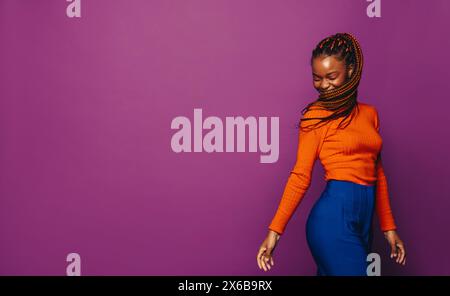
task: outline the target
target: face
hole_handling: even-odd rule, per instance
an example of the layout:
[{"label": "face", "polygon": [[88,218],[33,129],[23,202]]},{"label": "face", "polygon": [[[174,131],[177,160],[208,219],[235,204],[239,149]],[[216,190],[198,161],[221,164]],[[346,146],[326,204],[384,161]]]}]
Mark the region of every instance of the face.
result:
[{"label": "face", "polygon": [[350,77],[353,71],[353,66],[346,67],[344,60],[340,61],[333,56],[319,56],[314,58],[312,62],[313,84],[316,89],[319,93],[337,88],[345,83]]}]

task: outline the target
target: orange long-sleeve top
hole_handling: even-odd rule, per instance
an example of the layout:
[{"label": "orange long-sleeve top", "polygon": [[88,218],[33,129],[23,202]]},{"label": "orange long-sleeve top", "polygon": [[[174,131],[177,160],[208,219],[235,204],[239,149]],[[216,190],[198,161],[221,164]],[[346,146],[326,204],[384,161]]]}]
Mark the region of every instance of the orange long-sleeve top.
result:
[{"label": "orange long-sleeve top", "polygon": [[[332,179],[349,181],[364,185],[376,185],[376,199],[375,206],[380,225],[382,231],[397,229],[391,210],[387,182],[381,159],[382,139],[379,132],[380,128],[378,113],[375,107],[365,103],[358,102],[358,110],[354,109],[355,115],[349,125],[343,129],[336,129],[342,117],[320,125],[314,129],[304,130],[300,129],[298,139],[297,157],[296,162],[289,176],[277,210],[268,228],[282,235],[285,230],[286,226],[300,203],[310,185],[312,172],[316,159],[319,158],[324,168],[326,180]],[[324,117],[332,112],[312,106],[302,117],[307,118]],[[319,121],[318,119],[301,121],[301,126],[306,127]],[[348,117],[343,125],[347,123]]]}]

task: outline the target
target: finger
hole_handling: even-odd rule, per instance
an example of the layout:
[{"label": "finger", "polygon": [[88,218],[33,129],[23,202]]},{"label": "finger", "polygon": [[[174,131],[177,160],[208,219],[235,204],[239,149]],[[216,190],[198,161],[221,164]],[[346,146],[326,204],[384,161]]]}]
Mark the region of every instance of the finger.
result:
[{"label": "finger", "polygon": [[259,268],[262,269],[261,260],[262,254],[264,253],[265,249],[264,247],[261,247],[258,252],[257,256],[257,260]]},{"label": "finger", "polygon": [[397,245],[399,250],[399,254],[397,262],[398,262],[400,265],[403,260],[405,251],[404,253],[404,247],[402,243],[401,242],[396,244]]},{"label": "finger", "polygon": [[400,249],[402,254],[401,259],[400,263],[401,262],[403,262],[403,261],[406,256],[406,253],[405,248],[403,243],[400,243],[399,246]]},{"label": "finger", "polygon": [[267,261],[266,259],[268,266],[272,267],[273,263],[272,265],[273,260],[272,262],[272,257],[273,256],[269,255],[267,257]]},{"label": "finger", "polygon": [[274,261],[272,256],[271,255],[271,259],[272,267],[274,265]]},{"label": "finger", "polygon": [[257,257],[258,259],[261,258],[261,257],[266,250],[266,247],[260,247],[259,251],[258,252]]},{"label": "finger", "polygon": [[390,241],[389,239],[388,243],[389,241],[389,245],[391,249],[390,254],[390,258],[393,258],[395,255],[395,249],[396,249],[395,245],[395,241]]},{"label": "finger", "polygon": [[259,251],[257,256],[258,264],[260,267],[261,270],[263,268],[262,261],[263,256],[266,250],[266,247],[261,247]]},{"label": "finger", "polygon": [[396,249],[395,244],[390,244],[391,250],[391,252],[390,257],[392,258],[396,256]]},{"label": "finger", "polygon": [[407,264],[406,263],[406,256],[403,261],[403,265]]},{"label": "finger", "polygon": [[266,265],[269,271],[271,268],[269,261],[269,256],[265,256],[264,260]]},{"label": "finger", "polygon": [[266,257],[262,256],[261,259],[261,263],[264,271],[267,271],[267,267],[265,263],[265,259],[264,258]]},{"label": "finger", "polygon": [[403,262],[406,257],[406,253],[403,245],[401,243],[399,246],[400,251],[400,255],[399,264],[403,264]]},{"label": "finger", "polygon": [[399,254],[398,263],[401,264],[403,260],[404,256],[404,253],[402,249],[400,249]]},{"label": "finger", "polygon": [[264,271],[268,271],[268,268],[264,259],[262,260],[263,266]]},{"label": "finger", "polygon": [[260,259],[260,265],[261,263],[262,270],[266,271],[266,266],[265,266],[263,258]]}]

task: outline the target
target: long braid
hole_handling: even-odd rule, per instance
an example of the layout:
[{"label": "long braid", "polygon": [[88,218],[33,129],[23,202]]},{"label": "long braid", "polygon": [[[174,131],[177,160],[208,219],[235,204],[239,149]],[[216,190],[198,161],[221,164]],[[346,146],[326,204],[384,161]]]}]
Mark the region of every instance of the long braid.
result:
[{"label": "long braid", "polygon": [[[301,121],[317,119],[321,119],[315,125],[309,125],[315,127],[318,125],[337,118],[344,117],[339,124],[338,129],[341,125],[349,116],[354,116],[353,110],[356,105],[357,108],[357,89],[362,76],[363,60],[363,56],[361,48],[357,40],[352,34],[346,33],[338,33],[322,40],[313,51],[311,61],[318,56],[323,55],[330,56],[334,55],[340,60],[344,60],[347,67],[352,64],[354,69],[351,77],[344,84],[337,88],[322,92],[316,101],[310,103],[302,110],[302,114],[306,113],[312,106],[316,106],[334,112],[330,115],[322,118],[302,118]],[[350,123],[351,119],[346,126]]]}]

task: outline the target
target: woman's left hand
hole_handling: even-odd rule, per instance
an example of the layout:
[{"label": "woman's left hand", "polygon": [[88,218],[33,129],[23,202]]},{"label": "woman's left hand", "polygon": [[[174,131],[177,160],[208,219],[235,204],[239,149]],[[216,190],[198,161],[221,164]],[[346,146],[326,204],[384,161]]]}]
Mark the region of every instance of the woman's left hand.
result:
[{"label": "woman's left hand", "polygon": [[406,261],[406,256],[405,247],[403,242],[400,238],[395,230],[384,231],[384,235],[386,239],[390,245],[391,249],[391,253],[390,257],[392,258],[396,257],[396,262],[400,264],[405,265]]}]

